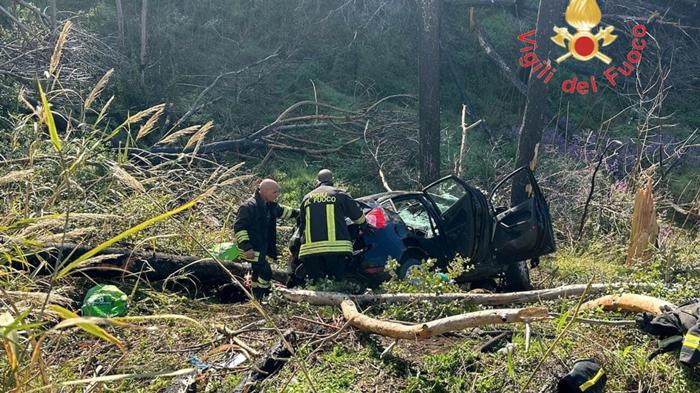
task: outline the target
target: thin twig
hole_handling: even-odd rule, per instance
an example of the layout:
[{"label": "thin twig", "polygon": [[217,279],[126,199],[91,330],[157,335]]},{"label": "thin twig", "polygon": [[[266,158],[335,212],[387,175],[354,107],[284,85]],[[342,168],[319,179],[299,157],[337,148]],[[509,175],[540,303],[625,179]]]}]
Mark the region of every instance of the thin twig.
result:
[{"label": "thin twig", "polygon": [[545,353],[541,358],[537,365],[520,391],[523,393],[525,392],[544,362],[552,352],[555,347],[562,338],[577,319],[578,314],[581,306],[588,293],[588,290],[595,279],[594,275],[589,281],[586,288],[581,296],[578,301],[576,306],[572,317],[562,331],[556,338],[549,347]]}]

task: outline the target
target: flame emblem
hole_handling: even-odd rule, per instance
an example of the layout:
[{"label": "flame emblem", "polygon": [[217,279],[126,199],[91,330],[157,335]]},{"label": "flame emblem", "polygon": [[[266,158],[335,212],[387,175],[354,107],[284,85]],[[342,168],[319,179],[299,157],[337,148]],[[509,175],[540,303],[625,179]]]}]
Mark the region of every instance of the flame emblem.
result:
[{"label": "flame emblem", "polygon": [[609,26],[604,28],[600,28],[595,35],[591,33],[592,29],[600,24],[602,17],[601,11],[595,0],[572,0],[566,10],[565,17],[568,24],[576,29],[576,34],[572,35],[566,27],[554,27],[554,31],[558,34],[550,38],[558,45],[567,49],[567,41],[568,43],[568,52],[557,59],[556,62],[560,63],[572,56],[578,60],[583,61],[587,61],[595,57],[607,64],[611,63],[612,59],[599,51],[600,46],[607,46],[616,40],[617,36],[612,34],[614,30],[614,26]]}]

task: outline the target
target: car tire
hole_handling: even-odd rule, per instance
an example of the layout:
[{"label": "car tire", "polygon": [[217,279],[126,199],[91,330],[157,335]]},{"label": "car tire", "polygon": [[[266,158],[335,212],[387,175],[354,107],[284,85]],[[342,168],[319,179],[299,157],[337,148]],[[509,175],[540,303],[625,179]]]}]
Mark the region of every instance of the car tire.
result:
[{"label": "car tire", "polygon": [[409,257],[401,264],[398,270],[398,277],[401,279],[405,279],[410,269],[415,267],[421,265],[421,261],[415,258],[411,257]]},{"label": "car tire", "polygon": [[528,264],[527,261],[520,261],[515,263],[510,264],[505,272],[505,284],[506,290],[514,292],[530,290],[532,288],[530,280]]}]

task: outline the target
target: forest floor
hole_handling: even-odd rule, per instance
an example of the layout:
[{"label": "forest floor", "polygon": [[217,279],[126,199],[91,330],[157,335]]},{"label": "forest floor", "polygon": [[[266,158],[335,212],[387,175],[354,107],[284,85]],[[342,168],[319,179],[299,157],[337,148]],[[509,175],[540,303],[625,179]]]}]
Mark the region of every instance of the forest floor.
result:
[{"label": "forest floor", "polygon": [[[297,335],[297,354],[276,374],[266,379],[259,387],[261,391],[318,392],[519,392],[533,375],[526,392],[553,392],[558,377],[567,373],[574,360],[593,356],[603,365],[608,375],[607,392],[700,392],[700,370],[689,372],[680,366],[675,355],[665,354],[650,362],[645,357],[656,347],[656,340],[631,326],[594,325],[577,322],[568,328],[549,356],[543,357],[567,321],[560,318],[533,324],[530,351],[525,351],[524,326],[516,324],[471,329],[421,341],[400,341],[386,357],[380,355],[394,340],[383,337],[365,334],[345,325],[340,308],[292,303],[274,294],[261,303],[268,319],[249,303],[219,304],[216,297],[188,297],[181,293],[166,291],[142,281],[114,281],[124,292],[132,294],[128,316],[178,314],[194,319],[198,324],[176,319],[150,322],[141,329],[114,327],[105,328],[127,345],[123,352],[111,344],[79,331],[67,331],[52,339],[44,355],[48,373],[54,381],[78,380],[103,375],[169,372],[193,367],[193,359],[214,365],[238,352],[230,335],[220,334],[224,325],[228,331],[243,330],[235,337],[261,355],[279,339],[278,330],[292,329]],[[635,292],[648,294],[678,303],[698,295],[700,276],[697,266],[677,266],[668,274],[666,266],[645,265],[625,268],[619,253],[606,250],[582,252],[564,249],[531,272],[535,288],[549,288],[565,284],[595,282],[643,282],[659,284],[654,288]],[[455,303],[444,305],[422,304],[376,305],[365,311],[370,315],[389,320],[421,321],[483,308],[478,306]],[[230,391],[248,370],[251,364],[246,361],[235,370],[205,370],[198,378],[197,391]],[[172,382],[172,378],[130,379],[105,384],[103,391],[128,392],[161,392]],[[511,329],[514,348],[511,353],[479,353],[478,348],[492,337],[489,332]],[[92,283],[84,278],[58,290],[77,301]],[[549,311],[563,313],[575,306],[577,297],[564,300],[541,302]],[[600,312],[586,317],[613,320],[634,319],[634,315]],[[333,284],[325,282],[315,289],[331,289]],[[670,273],[669,286],[661,283]],[[379,289],[391,290],[391,282]],[[76,391],[64,386],[60,391]]]}]

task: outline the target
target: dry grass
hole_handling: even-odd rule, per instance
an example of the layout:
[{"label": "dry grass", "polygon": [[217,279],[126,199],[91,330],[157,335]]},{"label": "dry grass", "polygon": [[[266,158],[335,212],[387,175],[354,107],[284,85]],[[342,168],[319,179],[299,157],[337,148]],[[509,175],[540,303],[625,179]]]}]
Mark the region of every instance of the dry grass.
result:
[{"label": "dry grass", "polygon": [[83,109],[87,111],[91,106],[94,101],[99,97],[107,85],[114,71],[113,67],[112,69],[108,70],[106,74],[101,78],[89,94],[85,100],[83,105]]},{"label": "dry grass", "polygon": [[156,144],[170,144],[174,143],[178,140],[183,137],[191,134],[197,131],[202,125],[195,125],[177,131],[167,136]]},{"label": "dry grass", "polygon": [[58,37],[50,62],[48,71],[51,75],[55,75],[60,63],[63,49],[68,37],[68,34],[73,26],[73,23],[70,21],[66,21]]},{"label": "dry grass", "polygon": [[186,149],[194,145],[199,146],[203,141],[207,134],[213,127],[213,122],[209,121],[202,126],[188,141],[184,149]]},{"label": "dry grass", "polygon": [[155,113],[160,112],[165,108],[165,104],[160,104],[155,106],[154,106],[144,110],[140,111],[133,115],[128,117],[126,121],[125,120],[125,125],[129,125],[137,123],[147,117],[151,116]]},{"label": "dry grass", "polygon": [[110,166],[113,176],[118,179],[121,183],[134,190],[144,194],[147,193],[145,189],[141,182],[140,182],[117,164],[113,162]]},{"label": "dry grass", "polygon": [[150,118],[141,126],[137,134],[136,140],[140,140],[149,134],[150,132],[154,130],[156,124],[160,118],[164,111],[165,106],[162,106],[152,114]]}]

